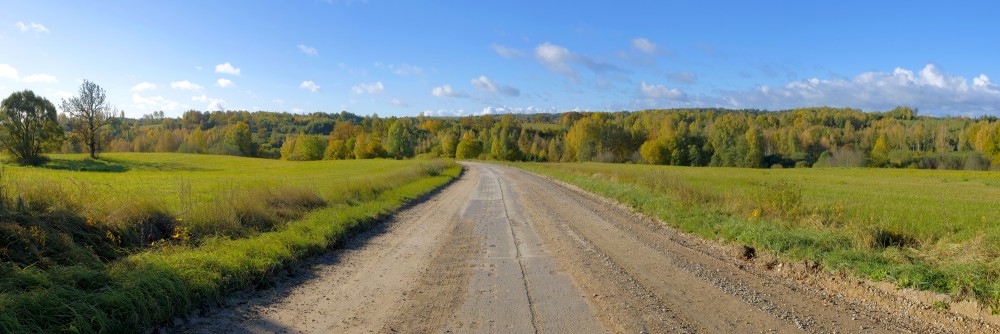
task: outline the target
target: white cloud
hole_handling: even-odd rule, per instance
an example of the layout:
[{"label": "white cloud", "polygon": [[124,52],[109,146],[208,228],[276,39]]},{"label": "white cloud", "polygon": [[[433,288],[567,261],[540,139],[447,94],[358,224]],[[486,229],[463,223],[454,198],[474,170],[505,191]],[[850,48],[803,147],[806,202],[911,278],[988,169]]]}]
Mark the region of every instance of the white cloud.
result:
[{"label": "white cloud", "polygon": [[989,77],[984,74],[982,74],[977,77],[973,79],[974,86],[979,87],[988,87],[993,85],[989,78]]},{"label": "white cloud", "polygon": [[182,80],[184,81],[179,81],[173,82],[170,84],[171,88],[175,89],[186,90],[198,90],[203,88],[200,85],[193,83],[187,80]]},{"label": "white cloud", "polygon": [[156,89],[158,87],[154,84],[149,82],[143,82],[138,84],[137,84],[131,88],[131,91],[136,92],[138,92],[148,90]]},{"label": "white cloud", "polygon": [[203,94],[204,95],[194,96],[192,97],[192,101],[198,102],[207,103],[206,109],[205,110],[209,111],[226,110],[223,105],[225,102],[225,100],[216,98],[211,98]]},{"label": "white cloud", "polygon": [[54,83],[58,82],[57,77],[47,74],[35,74],[23,77],[20,81],[27,83]]},{"label": "white cloud", "polygon": [[867,110],[887,110],[899,105],[906,105],[918,108],[931,114],[944,115],[978,115],[997,112],[1000,107],[1000,88],[993,84],[985,74],[973,77],[971,86],[966,78],[945,73],[933,64],[928,64],[916,73],[912,70],[897,68],[890,72],[864,72],[851,79],[838,78],[821,80],[817,78],[790,82],[781,87],[760,86],[752,90],[724,92],[717,103],[723,107],[780,109],[813,106],[852,107]]},{"label": "white cloud", "polygon": [[[922,79],[931,85],[941,88],[946,87],[945,78],[936,67],[932,64],[928,64],[919,72]],[[961,81],[964,83],[964,79]]]},{"label": "white cloud", "polygon": [[391,105],[403,107],[407,107],[410,105],[409,104],[402,100],[398,98],[394,98],[389,101],[389,102]]},{"label": "white cloud", "polygon": [[519,58],[524,56],[524,52],[520,50],[512,48],[509,48],[505,46],[496,44],[492,44],[491,47],[497,54],[505,58]]},{"label": "white cloud", "polygon": [[220,78],[219,80],[218,78],[216,85],[219,87],[223,88],[234,87],[236,84],[232,81],[224,78]]},{"label": "white cloud", "polygon": [[662,85],[654,84],[647,84],[644,80],[640,84],[640,91],[644,97],[652,99],[664,99],[677,101],[686,100],[686,94],[682,91],[676,88],[669,88]]},{"label": "white cloud", "polygon": [[0,78],[15,80],[18,80],[19,77],[18,72],[16,69],[8,64],[0,64]]},{"label": "white cloud", "polygon": [[75,95],[71,92],[63,90],[59,90],[45,89],[46,93],[50,95],[54,95],[59,97],[61,99],[67,99]]},{"label": "white cloud", "polygon": [[17,69],[7,64],[0,64],[0,79],[6,79],[28,83],[57,83],[58,79],[52,75],[42,73],[29,75],[27,76],[21,77]]},{"label": "white cloud", "polygon": [[[488,106],[483,108],[479,115],[500,114],[521,114],[544,113],[557,113],[560,111],[555,108],[540,108],[532,106],[524,107],[508,107],[504,106],[496,107],[492,106]],[[572,111],[580,111],[577,108]]]},{"label": "white cloud", "polygon": [[437,110],[425,110],[419,113],[420,115],[427,116],[461,116],[465,115],[465,109],[439,109]]},{"label": "white cloud", "polygon": [[307,55],[314,56],[318,56],[318,51],[313,47],[301,44],[297,45],[298,49],[303,53]]},{"label": "white cloud", "polygon": [[610,64],[597,61],[585,56],[574,53],[564,47],[546,42],[535,47],[535,57],[538,62],[551,71],[567,75],[569,80],[574,82],[578,80],[579,76],[573,65],[574,64],[582,65],[592,71],[599,74],[610,72],[625,72],[620,68]]},{"label": "white cloud", "polygon": [[380,82],[376,82],[374,83],[363,83],[352,86],[351,90],[353,94],[378,94],[384,92],[384,85]]},{"label": "white cloud", "polygon": [[454,90],[450,85],[446,84],[441,86],[432,88],[431,94],[438,97],[468,97],[468,94],[462,91],[458,91]]},{"label": "white cloud", "polygon": [[223,106],[224,101],[222,100],[212,100],[206,108],[206,110],[211,111],[223,111],[227,109]]},{"label": "white cloud", "polygon": [[490,79],[484,75],[482,75],[477,78],[471,79],[471,84],[478,89],[484,91],[492,93],[498,93],[502,95],[512,97],[520,95],[520,91],[515,87],[507,85],[500,85]]},{"label": "white cloud", "polygon": [[319,91],[321,87],[314,82],[312,81],[303,81],[300,85],[299,87],[302,88],[306,89],[312,92],[317,92]]},{"label": "white cloud", "polygon": [[657,52],[657,45],[645,38],[636,38],[631,41],[632,47],[642,52],[646,53],[653,54]]},{"label": "white cloud", "polygon": [[145,97],[137,93],[133,93],[132,97],[133,107],[142,111],[167,111],[176,110],[182,107],[186,107],[177,102],[159,96]]},{"label": "white cloud", "polygon": [[235,67],[228,62],[225,63],[216,65],[215,69],[215,73],[229,74],[234,75],[239,75],[241,71],[241,69]]},{"label": "white cloud", "polygon": [[15,25],[21,33],[25,33],[31,31],[37,33],[48,33],[50,32],[43,24],[33,22],[26,24],[24,22],[18,21]]},{"label": "white cloud", "polygon": [[304,112],[304,110],[296,107],[297,108],[292,108],[291,111],[293,113],[299,114]]},{"label": "white cloud", "polygon": [[575,59],[575,54],[570,52],[567,48],[546,42],[546,43],[539,45],[535,48],[535,58],[547,68],[552,71],[562,73],[574,77],[577,75],[575,71],[569,63]]}]

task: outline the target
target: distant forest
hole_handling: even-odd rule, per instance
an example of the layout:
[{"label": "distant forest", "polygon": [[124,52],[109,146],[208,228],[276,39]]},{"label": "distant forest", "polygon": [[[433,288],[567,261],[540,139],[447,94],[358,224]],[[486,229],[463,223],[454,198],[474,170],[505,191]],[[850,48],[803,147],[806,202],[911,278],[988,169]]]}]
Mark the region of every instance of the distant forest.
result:
[{"label": "distant forest", "polygon": [[[188,111],[178,118],[167,118],[160,112],[137,119],[118,117],[103,129],[100,145],[103,152],[173,152],[232,155],[291,160],[402,158],[429,156],[517,161],[641,163],[692,166],[725,166],[758,168],[845,167],[880,167],[983,170],[1000,168],[1000,122],[993,116],[976,118],[919,116],[916,110],[901,106],[887,112],[863,112],[858,109],[821,107],[776,111],[708,109],[647,110],[634,112],[568,112],[560,114],[518,114],[453,117],[396,117],[360,116],[345,112],[302,114],[268,112],[222,111],[210,112]],[[80,143],[69,140],[60,148],[63,153],[83,152]],[[60,114],[60,123],[68,127],[69,119]]]}]

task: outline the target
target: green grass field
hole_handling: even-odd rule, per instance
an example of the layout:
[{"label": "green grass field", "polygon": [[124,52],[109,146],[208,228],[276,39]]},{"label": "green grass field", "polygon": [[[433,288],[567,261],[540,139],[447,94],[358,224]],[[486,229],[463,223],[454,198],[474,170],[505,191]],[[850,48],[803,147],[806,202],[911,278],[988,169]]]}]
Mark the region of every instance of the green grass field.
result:
[{"label": "green grass field", "polygon": [[766,250],[790,260],[814,260],[830,271],[847,273],[871,279],[890,281],[900,286],[949,293],[956,299],[971,298],[997,309],[1000,304],[1000,225],[1000,173],[986,172],[884,169],[770,169],[702,168],[588,163],[580,164],[542,164],[524,163],[517,166],[575,184],[584,189],[619,200],[681,229],[710,239],[736,242]]},{"label": "green grass field", "polygon": [[272,274],[312,254],[320,253],[360,227],[364,227],[408,201],[441,186],[458,175],[461,169],[455,163],[438,160],[366,160],[293,162],[220,156],[173,154],[105,154],[100,161],[89,160],[80,155],[55,155],[45,167],[3,167],[0,239],[5,240],[0,267],[0,332],[135,332],[221,298],[232,289],[269,284]]}]

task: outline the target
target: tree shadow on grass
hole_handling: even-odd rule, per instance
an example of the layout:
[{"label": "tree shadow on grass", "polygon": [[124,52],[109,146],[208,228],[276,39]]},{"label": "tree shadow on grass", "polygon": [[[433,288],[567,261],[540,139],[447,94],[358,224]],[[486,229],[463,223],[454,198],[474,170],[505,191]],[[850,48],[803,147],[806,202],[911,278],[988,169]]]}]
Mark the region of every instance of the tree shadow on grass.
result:
[{"label": "tree shadow on grass", "polygon": [[133,170],[162,171],[203,171],[208,169],[172,162],[151,162],[113,159],[109,158],[91,159],[87,158],[82,160],[72,159],[53,159],[39,167],[56,170],[63,170],[87,172],[103,172],[118,173]]},{"label": "tree shadow on grass", "polygon": [[88,159],[79,160],[59,159],[53,159],[39,167],[56,170],[82,171],[89,172],[124,172],[130,169],[128,166],[116,161]]},{"label": "tree shadow on grass", "polygon": [[173,162],[152,162],[146,161],[124,160],[109,158],[101,158],[101,160],[110,163],[120,165],[129,170],[171,171],[195,171],[218,170],[216,169],[210,169],[192,166],[181,163]]}]

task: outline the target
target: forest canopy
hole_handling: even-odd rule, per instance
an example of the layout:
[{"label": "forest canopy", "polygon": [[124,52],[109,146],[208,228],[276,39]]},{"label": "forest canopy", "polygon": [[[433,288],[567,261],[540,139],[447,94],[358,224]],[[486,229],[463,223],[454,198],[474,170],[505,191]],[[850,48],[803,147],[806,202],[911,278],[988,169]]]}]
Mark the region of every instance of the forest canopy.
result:
[{"label": "forest canopy", "polygon": [[[1000,167],[1000,124],[995,117],[921,117],[915,109],[901,106],[886,112],[863,112],[857,109],[817,107],[777,111],[706,109],[645,110],[634,112],[569,112],[558,114],[517,114],[452,117],[398,117],[360,116],[346,112],[301,114],[270,112],[224,111],[204,112],[191,110],[176,118],[164,117],[162,111],[136,119],[117,117],[102,131],[100,144],[105,152],[174,152],[233,155],[292,160],[392,158],[402,159],[420,155],[516,161],[648,163],[668,165],[766,168],[817,167],[881,167],[982,170]],[[83,152],[82,143],[69,139],[60,148],[63,153]],[[60,115],[60,123],[67,127],[67,116]]]}]

